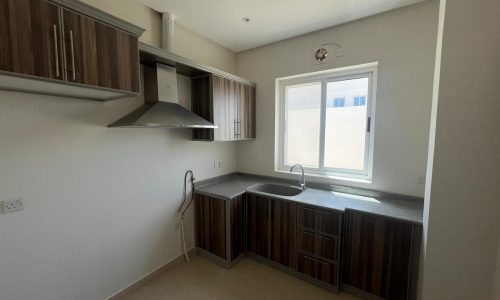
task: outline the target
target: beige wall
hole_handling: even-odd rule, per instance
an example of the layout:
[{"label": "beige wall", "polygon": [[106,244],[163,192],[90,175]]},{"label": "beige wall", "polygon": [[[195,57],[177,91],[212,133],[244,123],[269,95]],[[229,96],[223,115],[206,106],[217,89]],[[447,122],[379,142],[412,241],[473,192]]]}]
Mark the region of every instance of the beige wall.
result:
[{"label": "beige wall", "polygon": [[[235,73],[236,60],[234,52],[192,31],[181,25],[176,24],[174,40],[174,51],[180,55],[211,66],[231,73]],[[135,0],[83,0],[83,1],[118,17],[126,20],[147,30],[139,40],[157,47],[161,47],[161,15],[157,12],[147,7]]]},{"label": "beige wall", "polygon": [[430,149],[431,163],[428,168],[432,175],[427,184],[425,212],[426,245],[423,282],[423,299],[499,299],[500,293],[500,155],[500,102],[498,98],[500,94],[500,34],[500,2],[491,0],[450,0],[442,2],[442,16],[444,23],[440,71],[437,94],[434,103],[433,125],[431,129]]},{"label": "beige wall", "polygon": [[[332,183],[356,186],[420,196],[424,195],[424,184],[417,183],[418,177],[424,177],[426,172],[426,163],[431,103],[438,14],[438,1],[428,1],[422,3],[335,27],[250,50],[237,54],[237,66],[238,74],[257,83],[257,140],[238,143],[238,170],[246,172],[270,175],[285,176],[274,171],[275,119],[275,79],[280,77],[372,62],[379,62],[376,112],[373,185],[334,180],[326,181]],[[338,58],[334,57],[330,63],[315,66],[312,62],[312,48],[326,42],[338,42],[344,47],[345,56]]]},{"label": "beige wall", "polygon": [[[20,198],[24,200],[25,211],[0,216],[0,300],[33,299],[48,300],[61,299],[102,300],[181,254],[180,232],[174,225],[178,219],[175,212],[181,200],[183,175],[186,170],[192,169],[198,180],[236,170],[236,147],[234,143],[214,143],[192,142],[190,130],[144,129],[110,129],[105,126],[141,104],[137,99],[114,100],[105,103],[83,100],[0,91],[0,201]],[[155,45],[159,43],[159,15],[134,1],[92,1],[88,2],[146,28],[142,41]],[[234,71],[234,56],[225,49],[189,31],[181,29],[177,31],[178,52],[187,47],[196,48],[199,53],[186,51],[187,56],[229,71]],[[188,248],[193,246],[193,218],[190,210],[186,218]],[[224,161],[224,168],[214,170],[213,161]]]}]

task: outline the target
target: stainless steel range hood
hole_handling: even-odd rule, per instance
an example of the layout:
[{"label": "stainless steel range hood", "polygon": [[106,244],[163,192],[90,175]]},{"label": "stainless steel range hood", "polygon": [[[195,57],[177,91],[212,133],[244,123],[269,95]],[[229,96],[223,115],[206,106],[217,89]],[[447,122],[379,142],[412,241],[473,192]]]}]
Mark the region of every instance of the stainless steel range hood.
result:
[{"label": "stainless steel range hood", "polygon": [[[141,82],[142,82],[145,104],[108,126],[109,127],[153,128],[216,128],[218,127],[178,104],[177,81],[177,73],[175,68],[162,64],[158,63],[153,66],[145,66],[141,67]],[[173,46],[174,23],[175,17],[171,14],[167,13],[163,13],[162,18],[162,44],[164,49],[169,52],[172,52]]]},{"label": "stainless steel range hood", "polygon": [[178,104],[177,83],[177,76],[176,69],[167,65],[157,64],[154,67],[144,66],[144,81],[143,81],[145,104],[108,126],[109,127],[153,128],[216,128],[218,127]]}]

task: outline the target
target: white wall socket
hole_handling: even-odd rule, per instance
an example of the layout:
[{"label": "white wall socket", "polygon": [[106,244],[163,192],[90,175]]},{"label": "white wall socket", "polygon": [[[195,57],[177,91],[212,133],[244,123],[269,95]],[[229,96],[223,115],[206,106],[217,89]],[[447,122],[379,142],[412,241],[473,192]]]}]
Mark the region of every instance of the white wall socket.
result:
[{"label": "white wall socket", "polygon": [[17,199],[15,200],[10,200],[2,201],[1,204],[2,213],[5,214],[9,213],[23,210],[24,208],[23,204],[22,199]]}]

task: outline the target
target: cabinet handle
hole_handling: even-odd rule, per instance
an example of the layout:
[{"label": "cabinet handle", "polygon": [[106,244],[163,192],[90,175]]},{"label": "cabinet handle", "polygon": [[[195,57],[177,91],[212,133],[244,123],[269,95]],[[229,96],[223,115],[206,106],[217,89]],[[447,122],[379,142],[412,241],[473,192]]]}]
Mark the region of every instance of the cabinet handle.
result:
[{"label": "cabinet handle", "polygon": [[54,23],[53,27],[54,35],[54,43],[55,55],[56,73],[56,77],[58,77],[60,76],[59,69],[59,59],[58,46],[58,42],[57,27]]},{"label": "cabinet handle", "polygon": [[241,123],[240,121],[234,120],[233,128],[234,130],[234,135],[235,139],[238,135],[238,137],[241,136],[241,126],[240,128]]},{"label": "cabinet handle", "polygon": [[72,62],[72,77],[73,81],[76,81],[75,61],[74,53],[74,49],[73,34],[72,30],[71,29],[70,32],[70,46]]}]

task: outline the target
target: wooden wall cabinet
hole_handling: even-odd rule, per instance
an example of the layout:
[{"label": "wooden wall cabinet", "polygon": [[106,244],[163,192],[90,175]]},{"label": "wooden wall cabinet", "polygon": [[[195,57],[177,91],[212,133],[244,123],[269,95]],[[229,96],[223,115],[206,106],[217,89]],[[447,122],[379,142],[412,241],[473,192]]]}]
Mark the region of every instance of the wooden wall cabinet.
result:
[{"label": "wooden wall cabinet", "polygon": [[59,21],[59,6],[50,2],[41,0],[0,0],[0,70],[21,74],[47,78],[57,80],[63,80],[63,67],[61,37],[61,29]]},{"label": "wooden wall cabinet", "polygon": [[255,119],[255,86],[214,75],[204,75],[192,79],[192,111],[219,127],[215,129],[197,129],[193,130],[193,139],[197,140],[212,141],[233,141],[251,139],[256,138]]},{"label": "wooden wall cabinet", "polygon": [[138,38],[123,31],[83,15],[64,8],[62,14],[64,26],[63,32],[65,49],[67,81],[71,82],[138,93],[140,93]]},{"label": "wooden wall cabinet", "polygon": [[[143,30],[132,25],[127,25],[136,33],[131,33],[84,14],[90,12],[104,17],[112,23],[125,23],[79,1],[15,0],[0,0],[0,88],[57,95],[62,95],[103,100],[129,95],[140,94],[139,59],[138,38]],[[85,13],[78,13],[79,8]]]},{"label": "wooden wall cabinet", "polygon": [[422,229],[420,224],[415,224],[379,216],[353,211],[347,211],[345,215],[346,219],[345,225],[346,229],[343,262],[343,283],[347,285],[384,299],[415,299],[418,273],[418,264]]},{"label": "wooden wall cabinet", "polygon": [[216,261],[225,266],[228,267],[240,257],[244,254],[245,248],[245,201],[244,196],[237,197],[233,199],[229,200],[220,199],[200,194],[194,194],[195,208],[195,222],[196,244],[197,248],[202,250],[205,255],[211,256],[210,258],[216,257]]}]

